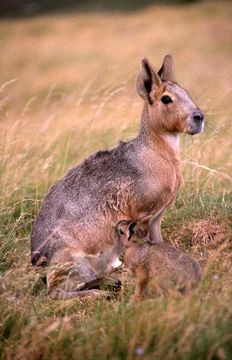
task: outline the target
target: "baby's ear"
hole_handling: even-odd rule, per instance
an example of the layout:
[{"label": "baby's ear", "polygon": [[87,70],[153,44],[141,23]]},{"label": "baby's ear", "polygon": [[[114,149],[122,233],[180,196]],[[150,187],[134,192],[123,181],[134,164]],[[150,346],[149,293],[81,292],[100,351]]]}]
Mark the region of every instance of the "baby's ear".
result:
[{"label": "baby's ear", "polygon": [[149,221],[144,221],[140,222],[136,228],[136,235],[138,235],[140,237],[146,237],[148,235],[149,229]]},{"label": "baby's ear", "polygon": [[128,227],[128,236],[129,234],[128,239],[129,241],[130,239],[136,232],[137,222],[134,222],[134,221],[130,223]]},{"label": "baby's ear", "polygon": [[132,230],[130,228],[131,225],[132,227],[134,222],[130,220],[122,220],[118,222],[115,227],[115,232],[118,239],[122,239],[120,238],[124,237],[124,239],[129,240],[132,234],[131,233]]}]

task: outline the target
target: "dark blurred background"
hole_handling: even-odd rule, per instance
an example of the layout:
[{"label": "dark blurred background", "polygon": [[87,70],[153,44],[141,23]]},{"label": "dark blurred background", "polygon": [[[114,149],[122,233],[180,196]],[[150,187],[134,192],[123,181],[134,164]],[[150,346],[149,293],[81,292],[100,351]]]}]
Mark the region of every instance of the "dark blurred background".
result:
[{"label": "dark blurred background", "polygon": [[198,2],[198,0],[129,0],[120,1],[116,0],[38,0],[34,1],[30,0],[0,0],[0,16],[31,16],[46,12],[59,11],[66,12],[71,11],[75,9],[81,11],[103,11],[101,10],[110,11],[134,11],[153,4],[158,4],[163,5],[169,4],[171,5]]}]

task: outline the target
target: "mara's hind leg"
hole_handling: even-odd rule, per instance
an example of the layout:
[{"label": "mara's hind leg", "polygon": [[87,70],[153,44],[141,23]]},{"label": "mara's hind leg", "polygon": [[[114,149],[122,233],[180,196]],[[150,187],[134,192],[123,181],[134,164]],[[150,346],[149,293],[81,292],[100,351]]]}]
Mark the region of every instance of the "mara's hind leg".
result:
[{"label": "mara's hind leg", "polygon": [[115,292],[117,292],[121,290],[121,282],[120,280],[110,276],[104,275],[97,277],[85,283],[81,288],[81,290],[100,289],[98,290],[104,289],[102,290],[107,290]]},{"label": "mara's hind leg", "polygon": [[[52,298],[61,298],[66,299],[76,297],[83,297],[91,295],[96,297],[103,296],[109,297],[108,289],[113,294],[121,289],[121,281],[98,271],[92,267],[89,261],[93,258],[89,255],[82,255],[78,259],[70,261],[73,258],[69,249],[64,249],[64,250],[51,259],[51,265],[46,277],[47,281],[48,292]],[[61,261],[61,263],[57,263],[57,261]]]},{"label": "mara's hind leg", "polygon": [[[73,269],[70,270],[67,263],[67,269],[63,268],[61,269],[53,270],[47,274],[47,280],[48,292],[50,296],[54,299],[67,299],[76,297],[78,298],[82,298],[86,296],[100,297],[104,297],[109,298],[121,289],[121,281],[111,277],[107,276],[102,276],[90,278],[83,282],[76,277],[73,279],[69,272]],[[75,272],[75,266],[74,269]]]},{"label": "mara's hind leg", "polygon": [[112,293],[108,292],[110,291],[106,291],[95,289],[90,290],[72,291],[66,291],[63,289],[62,289],[56,288],[58,289],[53,289],[51,293],[50,294],[51,298],[55,300],[62,300],[74,298],[83,298],[89,296],[96,298],[102,298],[109,299],[112,297]]},{"label": "mara's hind leg", "polygon": [[[81,298],[86,296],[93,295],[99,297],[99,289],[92,288],[93,285],[97,286],[101,279],[89,279],[89,281],[81,281],[80,277],[78,277],[78,271],[76,276],[72,276],[72,272],[76,273],[75,268],[75,264],[65,263],[60,265],[56,264],[55,269],[53,269],[47,273],[47,282],[48,294],[54,299],[68,299],[72,298],[77,297]],[[89,284],[90,288],[87,288]]]}]

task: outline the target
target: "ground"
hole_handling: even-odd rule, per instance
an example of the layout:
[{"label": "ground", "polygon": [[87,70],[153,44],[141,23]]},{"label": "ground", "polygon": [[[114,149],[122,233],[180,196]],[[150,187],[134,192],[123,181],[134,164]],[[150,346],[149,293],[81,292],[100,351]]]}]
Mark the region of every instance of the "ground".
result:
[{"label": "ground", "polygon": [[[117,2],[111,1],[108,7],[82,5],[67,12],[62,10],[37,13],[11,17],[2,17],[0,23],[0,74],[0,122],[1,132],[0,155],[1,188],[0,199],[0,247],[0,359],[137,359],[230,359],[232,355],[232,263],[231,255],[232,221],[231,102],[231,19],[232,7],[230,1],[167,2],[136,2],[141,6],[129,7],[117,6]],[[177,298],[157,298],[133,304],[129,300],[134,288],[134,281],[129,271],[123,274],[123,288],[121,294],[113,300],[80,300],[54,301],[48,297],[40,276],[30,264],[30,234],[31,226],[48,188],[70,168],[94,151],[115,145],[119,140],[133,137],[138,130],[142,104],[134,89],[135,78],[141,57],[147,56],[156,68],[166,53],[173,53],[177,81],[189,91],[194,100],[206,113],[205,133],[192,137],[183,134],[181,141],[181,158],[184,183],[175,203],[166,213],[162,227],[164,240],[189,252],[204,265],[204,278],[199,287],[189,296]]]}]

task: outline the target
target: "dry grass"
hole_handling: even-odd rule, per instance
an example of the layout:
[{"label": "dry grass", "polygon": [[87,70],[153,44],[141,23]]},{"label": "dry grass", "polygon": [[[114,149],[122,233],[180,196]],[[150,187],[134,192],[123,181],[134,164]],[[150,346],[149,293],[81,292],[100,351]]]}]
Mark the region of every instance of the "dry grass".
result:
[{"label": "dry grass", "polygon": [[[153,5],[134,12],[107,12],[54,14],[14,20],[1,19],[0,28],[1,47],[0,124],[1,132],[0,155],[0,208],[1,212],[0,283],[1,318],[0,327],[0,358],[5,359],[58,359],[62,358],[113,359],[230,359],[232,354],[231,301],[232,176],[231,137],[231,41],[232,31],[230,22],[232,7],[228,1],[210,2],[203,1],[184,6]],[[128,273],[123,274],[124,286],[119,298],[110,302],[86,300],[53,301],[47,297],[46,289],[30,263],[30,245],[29,237],[31,225],[48,187],[64,174],[66,170],[96,149],[112,146],[121,138],[131,137],[137,132],[142,103],[133,89],[139,59],[145,55],[157,66],[167,52],[174,54],[177,80],[190,91],[195,101],[206,112],[207,124],[204,134],[194,137],[182,136],[181,152],[185,183],[176,202],[167,213],[163,226],[164,237],[175,245],[184,248],[205,264],[205,276],[201,285],[191,296],[178,299],[155,299],[132,305],[127,302],[133,290],[133,280]]]}]

